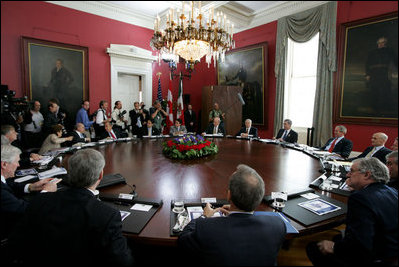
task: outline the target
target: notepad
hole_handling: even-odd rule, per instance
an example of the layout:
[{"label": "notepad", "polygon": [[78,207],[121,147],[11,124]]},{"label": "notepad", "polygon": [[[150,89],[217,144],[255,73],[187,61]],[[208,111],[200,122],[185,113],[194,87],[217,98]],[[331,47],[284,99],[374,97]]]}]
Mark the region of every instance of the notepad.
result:
[{"label": "notepad", "polygon": [[152,205],[148,205],[137,203],[130,208],[133,210],[139,211],[143,211],[147,212],[153,207]]}]

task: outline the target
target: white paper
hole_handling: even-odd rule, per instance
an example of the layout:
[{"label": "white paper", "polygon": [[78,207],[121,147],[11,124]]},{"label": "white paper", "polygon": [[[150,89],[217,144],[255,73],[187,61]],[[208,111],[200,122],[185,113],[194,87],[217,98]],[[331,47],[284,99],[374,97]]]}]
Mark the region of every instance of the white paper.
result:
[{"label": "white paper", "polygon": [[129,212],[120,210],[121,218],[122,221],[128,216],[132,213]]},{"label": "white paper", "polygon": [[319,195],[312,193],[306,193],[308,194],[304,194],[300,195],[300,196],[310,200],[313,199],[318,198],[319,196]]},{"label": "white paper", "polygon": [[43,179],[56,176],[56,175],[67,174],[67,172],[65,168],[60,167],[56,167],[49,170],[39,173],[38,176],[39,179]]},{"label": "white paper", "polygon": [[125,199],[132,200],[133,199],[133,195],[131,194],[126,194],[120,193],[119,196],[120,199]]},{"label": "white paper", "polygon": [[271,192],[271,198],[273,199],[280,198],[286,201],[287,201],[287,194],[283,192]]},{"label": "white paper", "polygon": [[148,205],[137,203],[131,207],[131,210],[143,211],[147,212],[153,207],[152,205]]},{"label": "white paper", "polygon": [[216,202],[216,197],[211,197],[209,198],[201,198],[201,203],[216,203],[217,201]]},{"label": "white paper", "polygon": [[331,176],[330,175],[329,179],[340,182],[342,179],[341,177]]},{"label": "white paper", "polygon": [[36,177],[35,175],[28,175],[14,180],[15,182],[20,183],[30,180]]}]

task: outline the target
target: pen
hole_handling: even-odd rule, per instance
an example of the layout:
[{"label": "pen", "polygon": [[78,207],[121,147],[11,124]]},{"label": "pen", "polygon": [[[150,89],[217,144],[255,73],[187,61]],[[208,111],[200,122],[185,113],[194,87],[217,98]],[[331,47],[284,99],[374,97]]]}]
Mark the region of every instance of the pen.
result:
[{"label": "pen", "polygon": [[55,178],[50,181],[48,182],[51,183],[56,183],[56,184],[62,181],[62,179]]}]

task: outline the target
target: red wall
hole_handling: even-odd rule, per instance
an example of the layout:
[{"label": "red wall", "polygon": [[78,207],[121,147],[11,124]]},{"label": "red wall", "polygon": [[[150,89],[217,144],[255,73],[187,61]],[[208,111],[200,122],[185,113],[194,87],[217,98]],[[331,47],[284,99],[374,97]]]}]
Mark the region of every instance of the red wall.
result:
[{"label": "red wall", "polygon": [[[22,80],[21,48],[20,37],[25,36],[85,46],[89,47],[89,81],[91,110],[95,109],[102,98],[110,101],[110,58],[104,51],[111,43],[133,45],[150,50],[149,41],[153,32],[148,29],[43,2],[35,2],[1,1],[1,84],[8,84],[10,89],[15,90],[18,96],[22,96],[24,91]],[[259,129],[261,137],[268,138],[272,137],[275,105],[276,83],[274,75],[275,47],[276,40],[277,22],[275,21],[234,35],[237,48],[264,42],[268,43],[267,83],[268,87],[265,92],[265,103],[267,118],[267,124]],[[399,8],[396,1],[338,1],[337,34],[339,34],[340,24],[395,11]],[[203,86],[217,84],[217,74],[212,64],[208,70],[206,63],[202,62],[195,66],[195,70],[191,79],[183,81],[184,94],[191,94],[191,102],[195,111],[199,111],[201,107],[201,92]],[[347,137],[354,141],[354,150],[360,151],[369,145],[371,134],[378,131],[386,132],[390,137],[386,146],[390,147],[397,132],[397,127],[373,126],[346,124],[348,131]],[[163,96],[166,100],[168,87],[169,69],[166,63],[162,62],[160,67],[156,61],[153,65],[153,98],[155,100],[158,86],[156,72],[162,72],[161,81]],[[174,79],[173,84],[173,98],[176,102],[178,91],[178,79]],[[177,73],[185,66],[179,64]]]},{"label": "red wall", "polygon": [[152,31],[148,29],[90,14],[48,3],[35,1],[1,1],[1,84],[7,84],[11,90],[15,90],[17,97],[24,95],[21,56],[21,36],[24,36],[89,47],[89,93],[91,105],[91,111],[95,110],[102,99],[111,101],[110,82],[110,58],[105,49],[112,43],[133,45],[150,50],[149,41],[152,35]]},{"label": "red wall", "polygon": [[[337,47],[339,47],[339,36],[341,24],[376,16],[387,13],[393,12],[398,10],[398,1],[338,1],[337,20]],[[389,138],[386,144],[386,147],[390,148],[396,136],[398,136],[398,127],[380,126],[372,126],[352,124],[345,124],[348,130],[347,137],[352,140],[354,145],[353,150],[358,151],[363,151],[366,147],[371,145],[371,137],[374,132],[383,132],[387,134]],[[336,74],[334,81],[337,82]],[[338,90],[337,85],[334,89]]]}]

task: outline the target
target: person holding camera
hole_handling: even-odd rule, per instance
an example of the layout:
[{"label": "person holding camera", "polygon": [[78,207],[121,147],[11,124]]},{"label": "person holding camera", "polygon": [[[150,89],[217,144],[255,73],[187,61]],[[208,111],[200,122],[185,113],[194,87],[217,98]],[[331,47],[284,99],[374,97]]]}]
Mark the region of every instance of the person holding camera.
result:
[{"label": "person holding camera", "polygon": [[25,113],[24,121],[25,123],[24,130],[22,134],[25,148],[31,148],[35,146],[36,145],[41,144],[43,140],[41,132],[43,123],[44,122],[44,118],[40,111],[41,105],[39,101],[34,101],[28,112]]},{"label": "person holding camera", "polygon": [[127,133],[125,131],[126,126],[128,121],[125,119],[124,115],[126,114],[126,110],[123,110],[122,112],[122,102],[120,101],[116,101],[115,104],[114,109],[111,115],[113,125],[113,129],[118,132],[122,137],[127,137]]},{"label": "person holding camera", "polygon": [[139,103],[140,102],[134,102],[134,109],[130,110],[129,113],[130,121],[131,119],[132,133],[134,135],[140,135],[142,129],[141,129],[145,123],[146,113],[144,113],[142,108]]}]

